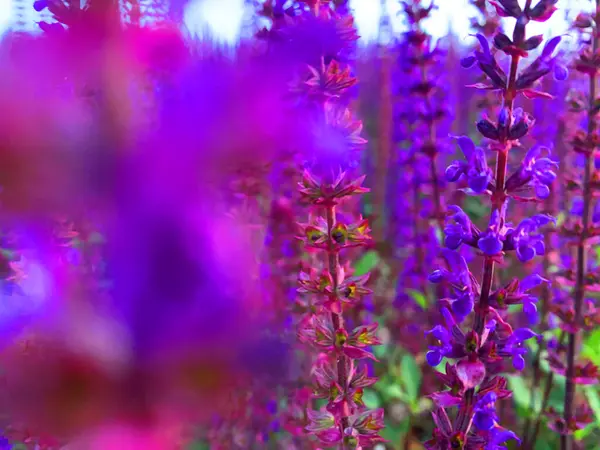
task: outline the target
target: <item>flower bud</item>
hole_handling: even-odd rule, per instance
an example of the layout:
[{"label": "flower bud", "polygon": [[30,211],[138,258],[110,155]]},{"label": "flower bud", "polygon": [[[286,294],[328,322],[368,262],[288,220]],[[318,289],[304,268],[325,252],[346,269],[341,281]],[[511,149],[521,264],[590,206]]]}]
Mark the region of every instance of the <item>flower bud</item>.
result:
[{"label": "flower bud", "polygon": [[495,125],[485,118],[477,122],[476,126],[479,132],[485,137],[489,139],[495,140],[499,140],[499,134],[497,129]]}]

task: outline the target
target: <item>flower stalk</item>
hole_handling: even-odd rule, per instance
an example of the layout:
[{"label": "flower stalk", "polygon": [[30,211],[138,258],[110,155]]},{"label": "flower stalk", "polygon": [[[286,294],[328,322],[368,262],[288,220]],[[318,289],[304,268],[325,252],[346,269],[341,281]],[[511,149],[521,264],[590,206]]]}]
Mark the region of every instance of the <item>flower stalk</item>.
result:
[{"label": "flower stalk", "polygon": [[[545,253],[544,240],[538,229],[556,220],[542,213],[524,219],[514,228],[507,219],[508,200],[534,202],[544,200],[550,193],[549,186],[556,177],[556,163],[541,154],[549,150],[536,146],[526,153],[519,167],[512,173],[507,172],[510,149],[523,146],[520,141],[530,130],[534,122],[533,117],[514,105],[519,93],[529,98],[551,96],[535,88],[536,82],[554,69],[555,77],[564,79],[565,71],[553,55],[561,37],[548,40],[537,59],[520,71],[519,61],[543,42],[539,37],[526,38],[526,27],[530,20],[546,21],[554,11],[553,0],[540,0],[534,8],[528,0],[523,9],[513,0],[492,1],[500,16],[510,16],[516,19],[512,39],[499,31],[494,38],[494,46],[511,58],[508,76],[497,62],[486,38],[480,34],[476,35],[482,50],[460,61],[463,67],[468,68],[476,64],[491,84],[477,83],[471,87],[499,92],[504,100],[495,123],[485,117],[477,123],[477,130],[490,141],[489,150],[496,154],[495,171],[488,167],[485,149],[477,147],[467,136],[457,137],[458,144],[465,157],[465,161],[453,161],[445,172],[449,182],[466,181],[468,194],[488,196],[492,205],[488,228],[481,231],[460,207],[452,205],[445,229],[445,256],[449,268],[435,270],[428,279],[435,283],[445,282],[451,287],[452,297],[441,299],[439,305],[445,322],[426,333],[438,341],[427,354],[428,363],[436,367],[443,359],[458,360],[455,364],[447,363],[445,373],[439,377],[448,389],[431,395],[437,407],[433,414],[436,426],[432,439],[426,442],[426,448],[435,450],[476,448],[499,449],[509,440],[519,440],[515,433],[500,426],[500,415],[496,408],[496,402],[511,395],[506,379],[500,375],[506,369],[502,361],[511,358],[514,370],[521,371],[525,367],[526,341],[540,336],[528,328],[514,329],[508,321],[507,306],[520,304],[531,324],[537,320],[536,298],[528,292],[546,282],[539,274],[533,274],[521,280],[515,279],[500,287],[494,288],[495,266],[504,261],[504,256],[513,251],[522,263]],[[455,252],[463,244],[479,249],[484,259],[482,280],[479,284],[462,256]],[[473,313],[470,331],[463,331],[461,325]],[[453,422],[445,409],[458,406],[456,417]]]},{"label": "flower stalk", "polygon": [[[588,259],[590,232],[592,224],[592,205],[594,194],[591,181],[595,162],[596,146],[591,146],[583,155],[582,208],[582,224],[577,243],[576,252],[576,263],[575,285],[573,291],[574,315],[574,324],[582,323],[586,286],[586,277],[588,266]],[[575,412],[575,405],[577,348],[581,330],[577,328],[568,333],[567,354],[566,385],[564,403],[564,423],[568,426],[574,420]],[[586,142],[592,141],[596,133],[597,125],[597,81],[598,65],[591,67],[587,70],[582,70],[588,77],[588,98]],[[594,22],[591,33],[591,54],[596,55],[599,46],[598,27],[600,23],[600,0],[595,0]],[[561,438],[561,450],[573,450],[573,433],[562,433]]]},{"label": "flower stalk", "polygon": [[[337,55],[323,55],[316,67],[309,67],[309,79],[302,85],[311,95],[307,97],[309,110],[315,112],[315,127],[319,130],[317,145],[324,147],[314,162],[306,162],[302,180],[298,186],[303,203],[309,205],[311,211],[309,223],[299,224],[300,236],[307,251],[314,255],[307,272],[300,272],[298,292],[308,298],[306,310],[298,325],[298,336],[300,341],[313,347],[320,352],[312,368],[314,378],[313,397],[327,400],[325,407],[316,411],[309,407],[307,412],[308,424],[304,429],[317,438],[321,445],[347,450],[361,450],[383,440],[378,433],[383,427],[383,410],[368,410],[362,400],[363,389],[374,384],[376,379],[368,376],[365,360],[375,360],[370,347],[381,343],[377,335],[377,324],[360,325],[352,312],[358,308],[363,296],[372,292],[366,286],[370,274],[352,277],[346,264],[341,264],[340,255],[350,249],[371,245],[370,229],[367,221],[361,218],[345,218],[336,209],[350,197],[369,191],[361,185],[365,177],[355,175],[357,162],[352,156],[355,150],[360,150],[367,141],[359,136],[363,125],[353,117],[343,100],[345,92],[357,81],[350,73],[350,67]],[[345,25],[350,30],[342,29],[340,33],[356,38],[350,15],[345,17],[344,8],[333,9],[329,1],[308,1],[310,9],[303,14],[312,14],[315,20]],[[337,155],[332,163],[330,155]]]}]

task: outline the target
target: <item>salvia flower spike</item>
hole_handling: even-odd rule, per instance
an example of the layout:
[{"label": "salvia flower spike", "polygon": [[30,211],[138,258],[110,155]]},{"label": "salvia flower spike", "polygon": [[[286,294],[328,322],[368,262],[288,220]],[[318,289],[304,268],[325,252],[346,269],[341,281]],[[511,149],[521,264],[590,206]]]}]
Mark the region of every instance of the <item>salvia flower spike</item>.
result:
[{"label": "salvia flower spike", "polygon": [[[509,440],[521,441],[515,433],[502,427],[497,410],[497,403],[511,395],[502,372],[509,370],[522,371],[526,364],[527,340],[540,338],[532,329],[511,325],[505,310],[510,305],[521,305],[527,316],[534,321],[536,299],[529,291],[546,281],[540,275],[534,274],[521,280],[516,279],[501,287],[494,287],[496,266],[504,261],[505,256],[512,254],[523,263],[545,252],[542,230],[556,220],[552,217],[540,214],[525,218],[514,226],[507,218],[509,201],[537,201],[548,196],[548,187],[556,176],[556,163],[548,159],[543,149],[536,147],[528,151],[514,173],[509,173],[508,160],[511,149],[521,146],[521,140],[528,134],[534,123],[533,117],[514,105],[519,93],[529,98],[551,96],[535,87],[535,83],[559,64],[554,54],[561,37],[548,40],[538,58],[526,68],[519,70],[519,61],[532,49],[541,44],[540,37],[526,38],[526,26],[530,20],[545,21],[554,11],[554,2],[543,0],[534,5],[528,0],[523,8],[514,0],[499,0],[493,3],[500,16],[511,16],[517,19],[511,38],[501,33],[496,34],[493,45],[510,57],[510,67],[506,71],[496,58],[486,37],[481,34],[476,35],[480,48],[462,61],[463,67],[477,66],[487,79],[487,83],[480,83],[472,87],[498,91],[504,100],[495,122],[485,119],[477,123],[477,129],[490,144],[480,148],[466,136],[455,138],[465,158],[454,162],[446,169],[446,179],[451,182],[465,181],[467,193],[486,197],[491,205],[490,218],[486,229],[479,229],[459,206],[449,206],[448,222],[445,228],[446,259],[451,269],[438,269],[431,274],[430,281],[437,283],[444,281],[451,287],[451,296],[439,303],[444,322],[425,334],[434,341],[427,355],[428,363],[437,367],[445,358],[456,362],[446,364],[445,371],[440,377],[447,390],[433,394],[435,427],[432,439],[425,443],[426,448],[438,450],[461,449],[503,449]],[[478,282],[457,249],[464,245],[472,247],[484,260],[482,281]],[[496,154],[495,170],[487,164],[489,153]],[[447,414],[446,409],[458,408],[457,414]],[[465,332],[463,324],[472,324]]]},{"label": "salvia flower spike", "polygon": [[[368,191],[363,185],[364,176],[355,176],[356,162],[349,161],[366,142],[360,135],[362,124],[353,118],[351,112],[342,102],[343,93],[356,82],[349,67],[339,56],[324,55],[320,65],[310,66],[306,74],[307,81],[301,86],[310,111],[323,123],[316,124],[318,144],[322,149],[306,167],[298,188],[302,201],[312,209],[311,218],[305,223],[299,223],[298,238],[313,256],[311,268],[298,274],[298,294],[309,298],[310,310],[299,320],[298,337],[301,342],[315,348],[320,354],[313,366],[312,372],[314,379],[313,398],[325,398],[328,404],[321,410],[308,409],[306,432],[316,437],[321,445],[334,446],[343,450],[361,450],[383,440],[378,433],[383,427],[383,409],[371,410],[366,408],[362,400],[363,389],[375,383],[375,379],[367,375],[366,367],[367,361],[376,359],[369,349],[381,343],[377,333],[377,322],[366,325],[352,324],[345,314],[362,301],[362,297],[371,292],[367,285],[369,275],[351,276],[340,262],[340,255],[352,248],[363,247],[371,243],[370,229],[367,221],[360,217],[350,220],[344,219],[336,210],[341,201]],[[351,16],[345,16],[343,11],[333,9],[329,1],[312,1],[312,8],[301,12],[305,15],[312,14],[320,20],[339,21],[352,28]],[[344,168],[335,174],[335,164]]]}]

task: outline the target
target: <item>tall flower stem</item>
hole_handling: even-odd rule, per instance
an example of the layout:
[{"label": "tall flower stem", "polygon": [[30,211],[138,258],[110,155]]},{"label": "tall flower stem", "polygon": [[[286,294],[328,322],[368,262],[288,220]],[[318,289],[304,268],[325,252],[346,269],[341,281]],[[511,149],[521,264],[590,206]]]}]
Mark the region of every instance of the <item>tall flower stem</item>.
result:
[{"label": "tall flower stem", "polygon": [[[551,370],[546,377],[540,410],[533,424],[531,435],[528,434],[524,435],[524,439],[522,447],[525,450],[532,450],[540,430],[543,416],[549,404],[550,394],[552,390],[554,378],[554,372]],[[564,343],[567,334],[563,331],[560,336],[558,346],[561,347]]]},{"label": "tall flower stem", "polygon": [[[307,272],[303,268],[298,277],[298,292],[304,295],[298,301],[303,313],[298,324],[298,336],[300,341],[318,350],[319,354],[312,364],[313,383],[310,398],[327,399],[327,404],[317,410],[308,409],[306,431],[318,439],[324,447],[347,450],[368,446],[381,441],[378,431],[383,428],[383,409],[369,410],[362,400],[363,389],[374,384],[377,378],[368,376],[367,360],[375,360],[374,355],[366,349],[382,342],[376,335],[377,323],[357,326],[359,306],[364,296],[373,292],[365,286],[370,274],[349,277],[340,262],[340,252],[344,249],[370,246],[373,242],[367,220],[361,217],[356,220],[335,213],[341,199],[369,192],[362,184],[365,177],[354,174],[359,161],[357,153],[367,141],[360,137],[362,123],[354,118],[346,103],[337,101],[356,81],[340,52],[350,49],[357,38],[352,18],[341,6],[339,12],[329,1],[313,0],[304,3],[311,6],[310,10],[302,8],[299,16],[307,15],[306,22],[318,27],[331,26],[336,32],[343,31],[345,43],[336,54],[322,54],[315,58],[316,67],[310,65],[306,80],[299,82],[300,93],[306,88],[306,105],[314,117],[315,133],[321,153],[306,163],[302,180],[298,185],[302,203],[311,205],[310,223],[298,224],[305,247],[321,257],[313,259]],[[328,130],[328,136],[337,136],[332,140],[321,138],[324,125]],[[332,164],[330,151],[341,157],[338,164]],[[300,26],[306,25],[300,20]]]},{"label": "tall flower stem", "polygon": [[[339,254],[335,247],[335,242],[332,237],[335,221],[335,204],[330,204],[326,206],[326,216],[328,232],[328,269],[332,279],[332,290],[335,294],[338,289],[338,278]],[[343,389],[347,384],[347,369],[346,357],[343,355],[339,355],[337,361],[337,369],[338,383]],[[335,330],[339,330],[344,329],[344,321],[342,313],[331,312],[332,323]],[[350,413],[345,406],[341,412],[341,432],[343,437],[344,430],[348,427],[348,419]],[[342,450],[344,450],[345,445],[343,440],[340,445]]]},{"label": "tall flower stem", "polygon": [[[442,230],[444,226],[444,215],[437,166],[437,153],[436,142],[437,138],[436,127],[436,122],[433,118],[429,118],[426,122],[427,126],[427,139],[426,146],[430,160],[430,173],[433,190],[434,214],[436,222]],[[428,80],[427,62],[424,59],[424,50],[422,47],[419,57],[419,63],[421,71],[421,82],[425,84]],[[424,94],[424,102],[428,113],[433,114],[434,112],[430,97],[430,93]]]},{"label": "tall flower stem", "polygon": [[[497,210],[500,214],[500,223],[505,223],[505,210],[503,206],[506,201],[505,184],[508,165],[508,154],[513,145],[508,137],[508,131],[511,126],[514,101],[517,93],[515,85],[520,56],[514,54],[511,58],[510,73],[506,89],[504,93],[504,108],[507,113],[507,122],[498,144],[495,173],[496,185],[491,197],[492,205],[492,215]],[[474,330],[481,339],[484,329],[489,306],[489,298],[494,278],[495,262],[494,257],[485,256],[481,289],[479,302],[475,310]],[[468,404],[472,407],[475,392],[474,388],[466,390],[465,397]],[[464,416],[460,422],[462,432],[466,432],[471,424]],[[522,26],[521,39],[514,44],[519,46],[525,38],[525,23],[517,23],[516,27]],[[465,408],[464,412],[468,412],[469,417],[471,412]]]},{"label": "tall flower stem", "polygon": [[[584,154],[583,202],[582,223],[582,228],[576,251],[576,283],[574,289],[574,323],[581,323],[585,291],[585,280],[587,265],[587,242],[589,228],[592,222],[591,217],[592,192],[590,180],[594,167],[594,148]],[[567,361],[566,386],[564,404],[564,415],[565,423],[569,424],[574,414],[574,402],[576,387],[574,380],[578,338],[579,332],[569,333],[567,348]],[[596,115],[594,111],[596,99],[596,72],[589,73],[589,103],[587,115],[587,139],[589,140],[596,130]],[[600,18],[600,0],[596,0],[595,24],[592,35],[592,50],[594,55],[598,49],[599,41],[597,28]],[[565,433],[561,438],[561,450],[571,450],[573,446],[573,436]]]},{"label": "tall flower stem", "polygon": [[[508,154],[512,145],[508,138],[507,133],[504,133],[498,149],[498,155],[496,163],[496,185],[495,190],[492,195],[492,213],[497,210],[501,212],[501,222],[505,221],[503,205],[506,200],[505,188],[504,188],[507,170]],[[476,313],[474,330],[480,337],[483,331],[488,307],[488,302],[494,276],[495,263],[493,258],[485,256],[483,279],[478,307]],[[519,60],[519,56],[511,56],[510,76],[504,99],[504,106],[508,111],[508,123],[505,128],[505,131],[509,129],[511,125],[513,106],[516,93],[515,84]]]}]

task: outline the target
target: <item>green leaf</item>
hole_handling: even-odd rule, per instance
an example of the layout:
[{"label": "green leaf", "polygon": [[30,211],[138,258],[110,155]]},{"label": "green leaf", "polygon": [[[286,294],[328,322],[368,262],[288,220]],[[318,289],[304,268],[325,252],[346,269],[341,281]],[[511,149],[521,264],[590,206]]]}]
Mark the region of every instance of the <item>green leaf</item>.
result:
[{"label": "green leaf", "polygon": [[465,198],[464,207],[465,212],[475,221],[476,221],[486,216],[488,212],[488,209],[482,202],[478,197],[473,196],[469,196]]},{"label": "green leaf", "polygon": [[595,415],[597,424],[600,425],[600,393],[597,387],[588,385],[583,388],[587,398],[589,405],[593,411]]},{"label": "green leaf", "polygon": [[592,433],[597,426],[597,424],[593,423],[592,424],[588,424],[585,428],[578,430],[574,432],[574,436],[577,441],[580,441],[584,439]]},{"label": "green leaf", "polygon": [[537,437],[535,444],[535,450],[553,450],[553,448],[550,443],[545,440],[545,439],[539,436]]},{"label": "green leaf", "polygon": [[380,360],[385,358],[388,352],[388,346],[384,345],[373,346],[373,352],[374,356]]},{"label": "green leaf", "polygon": [[549,401],[549,406],[553,407],[557,412],[562,413],[564,409],[564,401],[566,388],[565,377],[561,376],[555,375],[553,379],[553,387],[550,394]]},{"label": "green leaf", "polygon": [[[510,390],[513,392],[513,397],[517,408],[526,413],[531,413],[528,411],[531,399],[531,390],[526,384],[524,380],[521,376],[506,376]],[[536,407],[537,410],[537,404]]]},{"label": "green leaf", "polygon": [[449,361],[445,356],[438,365],[434,367],[434,371],[435,369],[437,372],[444,373],[445,375],[446,371],[445,369],[446,363]]},{"label": "green leaf", "polygon": [[390,384],[381,388],[382,394],[388,399],[396,399],[405,400],[407,399],[405,394],[402,390],[401,387],[396,384]]},{"label": "green leaf", "polygon": [[10,446],[11,450],[28,450],[28,448],[27,444],[19,442],[20,443],[13,443],[11,447]]},{"label": "green leaf", "polygon": [[419,396],[419,390],[421,385],[422,379],[421,369],[416,362],[414,357],[408,353],[403,355],[401,362],[400,376],[401,382],[406,392],[411,405],[416,404]]},{"label": "green leaf", "polygon": [[589,358],[595,365],[600,365],[600,329],[596,329],[590,333],[583,343],[582,356]]},{"label": "green leaf", "polygon": [[375,409],[380,407],[382,403],[380,397],[375,390],[371,389],[365,389],[363,393],[362,399],[366,407],[370,409]]},{"label": "green leaf", "polygon": [[376,267],[380,260],[378,253],[372,250],[367,252],[355,263],[354,268],[355,269],[353,275],[358,276],[364,275],[372,270]]},{"label": "green leaf", "polygon": [[442,245],[444,241],[444,233],[442,229],[439,226],[435,225],[434,232],[435,230],[435,236],[438,243],[438,244]]},{"label": "green leaf", "polygon": [[426,309],[427,307],[428,302],[426,297],[422,292],[412,289],[405,289],[405,293],[406,291],[411,297],[422,309]]},{"label": "green leaf", "polygon": [[386,417],[384,418],[385,428],[382,430],[381,435],[382,437],[390,442],[401,442],[401,438],[405,433],[408,426],[408,419],[404,420],[401,424],[394,423]]},{"label": "green leaf", "polygon": [[210,450],[209,444],[200,441],[197,441],[190,443],[188,447],[187,446],[187,450]]}]

